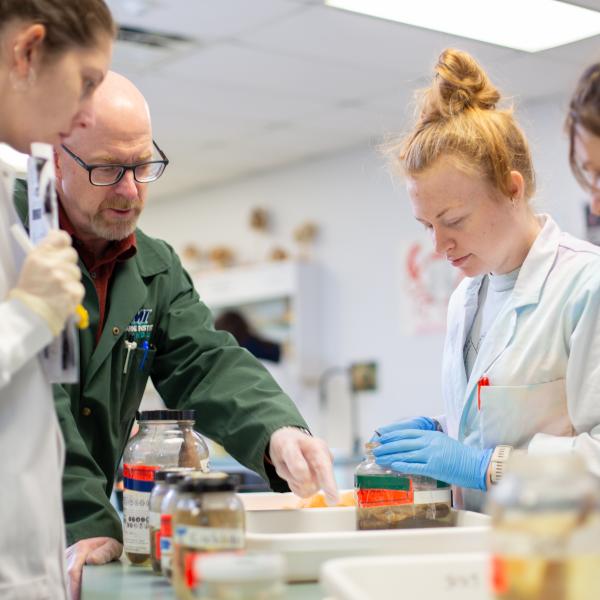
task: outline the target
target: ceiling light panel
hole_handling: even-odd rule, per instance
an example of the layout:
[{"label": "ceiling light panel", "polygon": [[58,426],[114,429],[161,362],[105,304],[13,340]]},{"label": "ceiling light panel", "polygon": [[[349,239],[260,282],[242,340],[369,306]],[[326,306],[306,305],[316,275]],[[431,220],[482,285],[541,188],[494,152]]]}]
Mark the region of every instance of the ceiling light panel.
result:
[{"label": "ceiling light panel", "polygon": [[500,2],[492,0],[425,0],[409,1],[387,0],[324,0],[328,6],[393,21],[529,52],[537,52],[574,42],[600,34],[600,12],[556,0],[504,0]]}]

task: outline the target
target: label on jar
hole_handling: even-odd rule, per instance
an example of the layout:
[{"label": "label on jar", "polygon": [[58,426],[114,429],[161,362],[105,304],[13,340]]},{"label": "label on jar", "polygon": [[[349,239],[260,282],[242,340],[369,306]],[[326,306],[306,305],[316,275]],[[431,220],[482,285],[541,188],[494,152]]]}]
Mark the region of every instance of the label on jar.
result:
[{"label": "label on jar", "polygon": [[156,529],[160,529],[161,525],[161,516],[160,512],[153,511],[149,511],[149,524],[151,528]]},{"label": "label on jar", "polygon": [[411,478],[391,475],[357,475],[356,480],[358,506],[365,508],[392,505],[415,504],[451,503],[451,490],[449,485],[438,481],[436,489],[415,491]]},{"label": "label on jar", "polygon": [[172,549],[172,541],[171,537],[166,537],[161,532],[160,541],[160,554],[161,568],[163,572],[167,572],[171,569]]},{"label": "label on jar", "polygon": [[174,540],[176,544],[189,548],[206,551],[216,550],[239,549],[244,548],[244,531],[239,529],[231,528],[223,528],[203,527],[184,525],[178,525],[175,529],[174,536]]},{"label": "label on jar", "polygon": [[152,489],[154,485],[154,474],[158,466],[124,464],[123,472],[124,476],[123,511],[123,525],[124,547],[125,552],[140,554],[150,554],[149,526],[149,502]]},{"label": "label on jar", "polygon": [[363,508],[393,505],[414,504],[414,494],[412,490],[406,491],[398,490],[376,489],[357,489],[357,496],[358,506]]},{"label": "label on jar", "polygon": [[508,572],[507,565],[503,557],[499,556],[492,556],[491,561],[491,583],[492,591],[498,596],[506,594],[509,590]]},{"label": "label on jar", "polygon": [[360,489],[380,489],[402,491],[412,491],[412,481],[409,477],[405,477],[392,475],[356,475],[356,487]]},{"label": "label on jar", "polygon": [[414,493],[411,479],[406,477],[400,477],[392,475],[358,475],[356,478],[357,496],[358,506],[364,508],[377,507],[391,505],[413,504],[414,500]]},{"label": "label on jar", "polygon": [[414,504],[424,504],[447,503],[451,503],[451,491],[449,487],[444,489],[415,491],[413,500]]},{"label": "label on jar", "polygon": [[172,515],[168,514],[160,514],[160,544],[161,566],[163,573],[168,572],[171,568],[172,546]]}]

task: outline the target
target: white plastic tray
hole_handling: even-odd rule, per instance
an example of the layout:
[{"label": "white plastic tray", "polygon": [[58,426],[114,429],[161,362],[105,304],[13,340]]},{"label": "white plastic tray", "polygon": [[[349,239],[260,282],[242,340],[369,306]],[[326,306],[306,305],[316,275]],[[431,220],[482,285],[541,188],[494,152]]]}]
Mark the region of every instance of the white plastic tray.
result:
[{"label": "white plastic tray", "polygon": [[457,526],[452,527],[421,529],[365,531],[356,531],[354,507],[293,509],[301,500],[292,494],[258,493],[240,495],[246,507],[246,546],[249,551],[282,552],[287,560],[287,581],[314,581],[318,579],[320,568],[327,559],[353,556],[376,555],[426,554],[450,552],[478,552],[487,550],[490,517],[476,513],[464,511],[456,511]]},{"label": "white plastic tray", "polygon": [[336,559],[326,563],[321,572],[321,582],[327,593],[336,600],[379,600],[392,597],[401,598],[413,597],[443,600],[488,600],[492,598],[490,590],[489,557],[484,553],[471,553],[469,554],[440,554],[413,556],[378,556],[359,558]]}]

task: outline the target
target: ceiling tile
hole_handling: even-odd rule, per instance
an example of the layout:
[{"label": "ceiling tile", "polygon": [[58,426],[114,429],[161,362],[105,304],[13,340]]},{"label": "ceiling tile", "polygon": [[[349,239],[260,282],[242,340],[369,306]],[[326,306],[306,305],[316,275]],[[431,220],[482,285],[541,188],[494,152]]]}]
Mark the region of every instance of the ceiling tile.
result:
[{"label": "ceiling tile", "polygon": [[306,11],[279,21],[275,24],[241,36],[241,40],[258,48],[286,54],[351,66],[382,70],[399,75],[418,76],[430,70],[440,52],[447,47],[459,47],[475,54],[483,60],[496,59],[514,54],[512,50],[381,19],[374,18],[324,6],[316,6]]},{"label": "ceiling tile", "polygon": [[550,96],[562,93],[573,88],[578,74],[571,63],[562,60],[550,59],[536,54],[534,55],[523,55],[507,60],[487,65],[488,74],[494,83],[505,97],[513,97],[517,102],[527,100],[537,99],[544,96]]},{"label": "ceiling tile", "polygon": [[244,118],[269,122],[286,121],[316,112],[322,107],[323,101],[294,94],[284,94],[280,91],[264,90],[257,87],[245,87],[235,81],[216,83],[200,82],[191,77],[187,79],[157,74],[152,74],[133,79],[145,95],[151,107],[156,106],[167,109],[205,117],[228,119],[231,115],[234,119]]},{"label": "ceiling tile", "polygon": [[284,16],[304,9],[300,4],[282,0],[185,0],[107,0],[117,20],[122,24],[154,30],[162,32],[188,36],[199,41],[209,42],[220,38],[236,36],[241,33],[253,30]]},{"label": "ceiling tile", "polygon": [[540,56],[551,59],[567,60],[581,66],[590,64],[600,61],[600,35],[577,42],[552,49],[539,53]]},{"label": "ceiling tile", "polygon": [[278,53],[254,49],[232,44],[223,44],[193,53],[169,65],[169,74],[187,81],[192,76],[197,83],[235,84],[251,89],[258,89],[264,92],[334,100],[341,100],[392,89],[395,83],[388,73],[365,68],[342,65],[334,65],[327,61],[293,57]]}]

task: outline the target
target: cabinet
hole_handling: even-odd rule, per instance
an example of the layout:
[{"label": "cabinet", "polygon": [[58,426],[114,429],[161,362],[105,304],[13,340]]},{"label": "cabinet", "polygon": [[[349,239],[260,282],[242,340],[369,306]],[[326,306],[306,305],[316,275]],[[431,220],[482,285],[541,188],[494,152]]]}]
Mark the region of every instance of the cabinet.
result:
[{"label": "cabinet", "polygon": [[320,335],[321,329],[319,315],[318,273],[316,264],[296,261],[283,261],[234,267],[226,269],[200,272],[193,276],[195,286],[201,298],[208,306],[216,317],[226,309],[235,309],[243,313],[257,332],[265,338],[280,343],[284,348],[284,362],[289,373],[301,385],[314,384],[322,366]]}]

